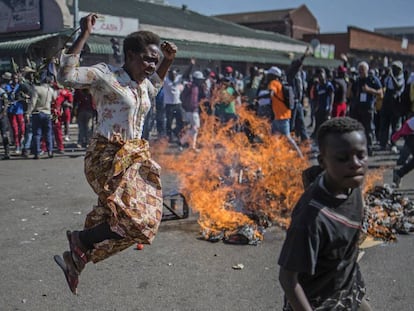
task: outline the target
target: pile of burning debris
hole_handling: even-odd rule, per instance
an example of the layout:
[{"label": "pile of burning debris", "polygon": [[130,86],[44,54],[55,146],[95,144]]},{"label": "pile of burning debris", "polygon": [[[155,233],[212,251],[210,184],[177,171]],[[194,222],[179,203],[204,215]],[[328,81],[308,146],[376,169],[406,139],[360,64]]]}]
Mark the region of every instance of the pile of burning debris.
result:
[{"label": "pile of burning debris", "polygon": [[[363,226],[366,233],[375,239],[386,241],[395,241],[398,234],[408,234],[414,231],[414,202],[386,184],[382,186],[376,186],[365,194],[366,215]],[[204,239],[213,242],[223,241],[223,243],[256,245],[262,241],[264,230],[274,224],[280,226],[280,223],[274,223],[270,217],[263,213],[252,213],[247,215],[252,220],[252,224],[245,224],[233,230],[225,230],[215,231],[208,228],[203,228],[202,235]]]},{"label": "pile of burning debris", "polygon": [[[272,189],[259,186],[263,191],[259,198],[257,195],[257,188],[259,183],[265,176],[260,169],[252,172],[246,167],[238,170],[236,175],[234,168],[227,170],[226,174],[219,177],[219,182],[216,186],[227,189],[222,211],[226,211],[229,219],[235,219],[234,223],[230,225],[221,226],[223,219],[213,217],[208,213],[201,213],[199,223],[202,228],[201,233],[203,239],[212,242],[222,241],[229,244],[243,244],[256,245],[263,240],[263,234],[266,228],[276,224],[282,227],[286,227],[289,223],[290,213],[285,201],[286,197],[282,194]],[[240,219],[240,215],[243,215],[243,220]]]},{"label": "pile of burning debris", "polygon": [[366,215],[366,219],[364,224],[364,228],[369,236],[386,241],[395,241],[397,234],[407,234],[414,231],[414,202],[408,198],[403,196],[400,192],[396,191],[390,186],[386,184],[385,185],[372,187],[372,190],[367,191],[365,195]]}]

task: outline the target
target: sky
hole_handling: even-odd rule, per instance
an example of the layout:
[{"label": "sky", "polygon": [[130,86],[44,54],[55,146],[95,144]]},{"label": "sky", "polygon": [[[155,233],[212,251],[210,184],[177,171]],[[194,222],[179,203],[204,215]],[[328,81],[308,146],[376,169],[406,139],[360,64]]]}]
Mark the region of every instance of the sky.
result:
[{"label": "sky", "polygon": [[204,15],[209,15],[273,10],[292,8],[305,4],[316,18],[319,24],[321,33],[342,32],[346,32],[348,26],[355,26],[367,30],[372,31],[376,28],[399,27],[414,26],[414,0],[314,0],[308,1],[304,0],[300,1],[292,0],[166,0],[167,3],[174,6],[180,7],[184,4],[191,10]]}]

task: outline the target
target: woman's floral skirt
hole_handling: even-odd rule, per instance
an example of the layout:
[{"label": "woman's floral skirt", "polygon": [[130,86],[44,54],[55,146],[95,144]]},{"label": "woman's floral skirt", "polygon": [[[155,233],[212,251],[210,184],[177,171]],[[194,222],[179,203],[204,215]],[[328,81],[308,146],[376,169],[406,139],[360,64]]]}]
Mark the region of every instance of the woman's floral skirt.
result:
[{"label": "woman's floral skirt", "polygon": [[89,252],[88,256],[90,260],[96,263],[137,243],[150,244],[156,235],[162,216],[163,201],[160,174],[160,166],[151,159],[148,142],[140,139],[124,141],[119,136],[115,136],[109,140],[102,136],[96,135],[91,141],[85,156],[85,174],[88,182],[98,196],[98,204],[87,216],[85,222],[85,229],[93,227],[106,221],[112,230],[124,238],[119,240],[111,239],[95,244],[93,250]]}]

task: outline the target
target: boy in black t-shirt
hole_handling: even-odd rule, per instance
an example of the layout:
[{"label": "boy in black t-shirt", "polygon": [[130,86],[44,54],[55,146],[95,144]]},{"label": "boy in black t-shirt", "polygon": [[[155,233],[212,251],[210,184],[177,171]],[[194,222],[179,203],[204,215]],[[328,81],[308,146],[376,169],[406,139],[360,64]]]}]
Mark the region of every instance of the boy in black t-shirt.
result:
[{"label": "boy in black t-shirt", "polygon": [[367,168],[367,143],[364,127],[357,121],[351,118],[344,117],[329,120],[322,124],[318,131],[317,137],[320,151],[318,158],[319,163],[323,171],[308,187],[293,210],[291,223],[279,258],[280,272],[279,279],[285,294],[286,299],[284,310],[372,310],[364,299],[365,287],[357,262],[358,252],[358,241],[363,215],[363,202],[360,186],[362,185]]}]

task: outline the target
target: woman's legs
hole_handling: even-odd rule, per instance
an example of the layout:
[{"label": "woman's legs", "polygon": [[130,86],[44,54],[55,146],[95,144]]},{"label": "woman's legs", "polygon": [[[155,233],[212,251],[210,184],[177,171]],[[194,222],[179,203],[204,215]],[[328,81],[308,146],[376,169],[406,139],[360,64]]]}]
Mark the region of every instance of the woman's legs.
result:
[{"label": "woman's legs", "polygon": [[94,248],[94,244],[110,239],[122,239],[122,237],[110,230],[108,223],[104,222],[94,227],[80,231],[67,231],[67,238],[69,242],[69,247],[70,251],[65,251],[62,256],[55,255],[54,259],[64,273],[69,287],[73,294],[77,294],[77,287],[79,283],[79,276],[85,267],[89,260],[87,253]]}]

